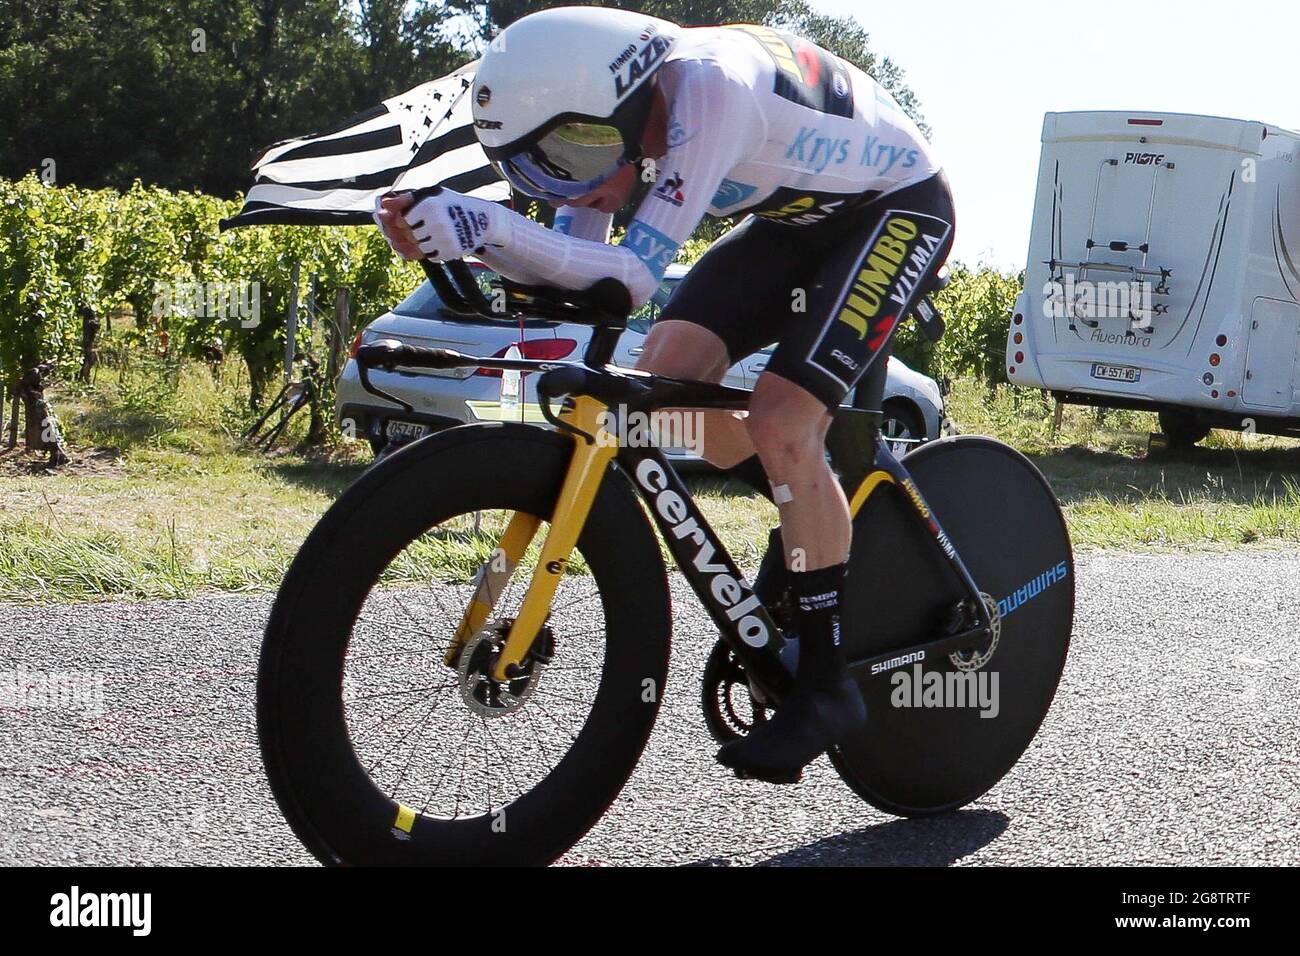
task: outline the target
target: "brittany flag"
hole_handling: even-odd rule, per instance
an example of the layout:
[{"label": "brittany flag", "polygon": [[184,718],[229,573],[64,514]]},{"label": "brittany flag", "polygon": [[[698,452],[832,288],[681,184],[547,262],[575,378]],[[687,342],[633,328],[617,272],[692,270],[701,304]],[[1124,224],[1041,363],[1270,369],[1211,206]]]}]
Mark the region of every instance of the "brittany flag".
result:
[{"label": "brittany flag", "polygon": [[302,225],[371,224],[376,197],[390,190],[442,185],[458,192],[492,201],[507,201],[510,192],[477,143],[471,113],[469,91],[477,62],[473,61],[445,77],[417,86],[341,123],[330,131],[285,141],[270,147],[253,165],[255,180],[238,215],[221,222],[221,228],[271,224]]}]

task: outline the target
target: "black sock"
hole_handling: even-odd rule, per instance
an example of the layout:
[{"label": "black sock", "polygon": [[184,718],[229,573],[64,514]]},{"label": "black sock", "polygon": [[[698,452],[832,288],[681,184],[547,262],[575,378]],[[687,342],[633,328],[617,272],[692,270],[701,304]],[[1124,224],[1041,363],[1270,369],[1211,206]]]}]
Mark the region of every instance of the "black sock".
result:
[{"label": "black sock", "polygon": [[790,584],[790,573],[786,567],[781,528],[777,526],[769,531],[768,545],[753,583],[754,592],[763,603],[770,608],[781,601]]},{"label": "black sock", "polygon": [[840,596],[846,577],[846,562],[812,571],[789,573],[795,604],[796,631],[799,636],[799,660],[796,683],[808,687],[822,687],[840,681],[846,672],[846,660],[840,637]]},{"label": "black sock", "polygon": [[727,475],[738,480],[770,501],[775,504],[771,484],[757,454],[755,454],[726,470]]}]

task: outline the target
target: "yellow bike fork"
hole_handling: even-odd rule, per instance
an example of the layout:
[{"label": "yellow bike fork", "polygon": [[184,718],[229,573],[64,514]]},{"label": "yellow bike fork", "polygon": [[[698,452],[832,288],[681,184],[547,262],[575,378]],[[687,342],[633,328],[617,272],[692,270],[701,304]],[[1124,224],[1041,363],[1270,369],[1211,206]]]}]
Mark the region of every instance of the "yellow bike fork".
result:
[{"label": "yellow bike fork", "polygon": [[[583,435],[574,435],[574,450],[541,552],[525,596],[491,675],[495,681],[508,681],[517,667],[523,662],[549,616],[551,604],[610,462],[618,452],[617,442],[602,427],[601,416],[608,406],[590,396],[579,396],[560,414],[578,431],[601,439],[589,442]],[[486,624],[508,578],[536,534],[541,521],[532,515],[514,514],[493,556],[484,566],[474,594],[460,622],[444,661],[453,666],[466,642]]]},{"label": "yellow bike fork", "polygon": [[481,569],[475,591],[456,630],[452,645],[445,655],[444,662],[451,667],[457,666],[459,655],[466,644],[487,622],[515,567],[531,543],[541,522],[536,516],[517,511],[512,517],[495,551]]}]

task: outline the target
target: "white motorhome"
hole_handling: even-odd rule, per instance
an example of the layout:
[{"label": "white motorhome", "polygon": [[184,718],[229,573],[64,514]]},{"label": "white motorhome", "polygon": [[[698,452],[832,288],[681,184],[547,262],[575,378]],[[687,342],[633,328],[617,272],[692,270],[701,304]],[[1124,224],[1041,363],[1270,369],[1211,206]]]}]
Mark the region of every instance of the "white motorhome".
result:
[{"label": "white motorhome", "polygon": [[1297,362],[1300,325],[1300,135],[1270,124],[1194,115],[1140,112],[1047,113],[1024,289],[1011,320],[1006,351],[1008,379],[1014,384],[1049,389],[1061,402],[1156,411],[1171,444],[1194,444],[1216,427],[1300,435],[1300,385]]}]

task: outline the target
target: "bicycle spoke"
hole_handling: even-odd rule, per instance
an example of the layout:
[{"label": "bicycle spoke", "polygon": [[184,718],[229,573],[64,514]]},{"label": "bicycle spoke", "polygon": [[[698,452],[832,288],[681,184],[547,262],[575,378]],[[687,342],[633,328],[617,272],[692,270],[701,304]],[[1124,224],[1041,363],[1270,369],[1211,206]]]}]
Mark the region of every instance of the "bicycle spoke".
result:
[{"label": "bicycle spoke", "polygon": [[[482,696],[471,708],[461,698],[461,677],[444,666],[439,656],[451,643],[474,588],[432,580],[423,588],[388,587],[371,591],[354,626],[352,646],[346,661],[346,706],[352,742],[369,773],[392,799],[443,819],[458,820],[509,805],[550,774],[577,738],[593,706],[603,666],[606,631],[602,606],[591,601],[600,594],[589,579],[563,580],[547,625],[555,635],[559,658],[516,680],[535,681],[519,696]],[[438,547],[479,549],[485,539],[495,548],[513,513],[481,512],[477,535],[467,515],[433,529],[424,536]],[[484,595],[492,601],[492,628],[517,616],[532,577],[527,568],[534,544],[526,556]],[[468,679],[483,681],[490,654],[501,646],[496,630],[477,634]],[[484,681],[476,695],[493,687]],[[514,685],[499,690],[520,694]],[[427,551],[412,558],[427,561]]]}]

